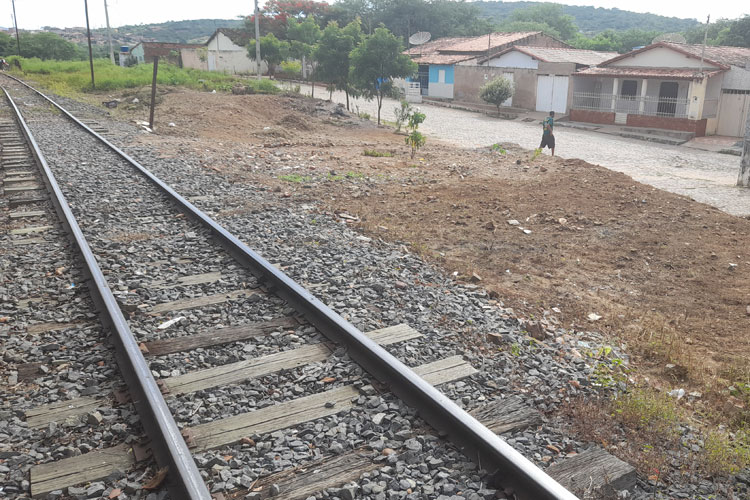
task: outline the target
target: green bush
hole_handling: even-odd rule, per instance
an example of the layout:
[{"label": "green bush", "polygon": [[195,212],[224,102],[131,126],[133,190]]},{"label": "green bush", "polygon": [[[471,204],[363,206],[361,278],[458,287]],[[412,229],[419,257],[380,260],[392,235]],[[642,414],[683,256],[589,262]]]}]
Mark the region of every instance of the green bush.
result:
[{"label": "green bush", "polygon": [[[37,58],[19,58],[22,68],[20,72],[12,66],[11,70],[22,76],[26,74],[59,94],[69,94],[73,92],[92,92],[89,61],[43,61]],[[259,93],[278,93],[279,89],[271,80],[241,80],[233,76],[218,72],[211,72],[187,68],[180,68],[172,64],[161,62],[158,69],[157,83],[162,85],[179,86],[200,90],[229,91],[235,83],[240,83],[251,86]],[[140,64],[130,67],[123,67],[112,65],[109,59],[95,59],[94,64],[96,91],[111,91],[121,89],[143,87],[151,84],[153,73],[153,64]]]},{"label": "green bush", "polygon": [[507,79],[503,77],[498,77],[484,85],[480,89],[479,97],[487,103],[495,105],[497,109],[498,115],[501,104],[512,96],[514,92],[513,84]]},{"label": "green bush", "polygon": [[283,61],[281,64],[282,71],[286,77],[301,77],[301,71],[302,67],[300,61]]}]

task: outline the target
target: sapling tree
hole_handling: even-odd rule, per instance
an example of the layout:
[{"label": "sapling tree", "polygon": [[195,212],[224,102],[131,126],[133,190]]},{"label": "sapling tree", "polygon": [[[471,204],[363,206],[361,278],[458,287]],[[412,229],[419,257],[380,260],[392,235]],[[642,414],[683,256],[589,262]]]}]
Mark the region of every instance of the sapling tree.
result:
[{"label": "sapling tree", "polygon": [[499,109],[503,102],[512,97],[514,91],[513,84],[507,79],[503,77],[498,77],[482,86],[480,89],[479,97],[486,102],[496,106],[498,115],[499,115]]},{"label": "sapling tree", "polygon": [[424,122],[426,115],[418,111],[413,111],[409,117],[407,127],[409,134],[405,139],[406,144],[411,147],[411,158],[413,159],[417,150],[424,146],[427,138],[417,130],[420,124]]}]

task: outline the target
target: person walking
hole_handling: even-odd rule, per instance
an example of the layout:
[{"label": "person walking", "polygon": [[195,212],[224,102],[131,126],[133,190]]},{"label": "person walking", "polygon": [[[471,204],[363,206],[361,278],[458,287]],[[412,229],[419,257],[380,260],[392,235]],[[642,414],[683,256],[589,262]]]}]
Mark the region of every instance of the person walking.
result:
[{"label": "person walking", "polygon": [[545,118],[542,123],[543,129],[543,134],[541,142],[539,149],[544,149],[545,146],[550,148],[552,156],[554,156],[555,150],[555,138],[553,133],[554,123],[554,118],[555,112],[550,110],[549,116]]}]

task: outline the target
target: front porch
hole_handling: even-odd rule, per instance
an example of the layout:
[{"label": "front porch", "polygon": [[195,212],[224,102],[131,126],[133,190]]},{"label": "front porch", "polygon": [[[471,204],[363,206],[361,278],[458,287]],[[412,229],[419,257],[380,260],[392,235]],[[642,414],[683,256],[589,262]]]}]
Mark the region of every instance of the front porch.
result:
[{"label": "front porch", "polygon": [[708,120],[716,117],[718,107],[720,86],[720,76],[683,79],[617,77],[577,75],[574,78],[574,88],[570,114],[570,120],[600,124],[608,124],[682,131],[692,133],[696,136],[706,136]]}]

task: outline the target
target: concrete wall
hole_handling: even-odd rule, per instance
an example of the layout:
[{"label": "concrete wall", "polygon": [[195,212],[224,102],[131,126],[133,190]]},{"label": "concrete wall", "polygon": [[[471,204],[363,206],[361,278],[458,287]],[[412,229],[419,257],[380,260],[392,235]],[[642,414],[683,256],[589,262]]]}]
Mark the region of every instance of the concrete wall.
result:
[{"label": "concrete wall", "polygon": [[[255,61],[248,57],[247,48],[236,45],[223,33],[219,32],[210,42],[207,46],[207,66],[210,71],[218,71],[232,74],[245,73],[255,73],[257,67]],[[264,60],[261,65],[261,70],[263,73],[267,72],[267,65]]]},{"label": "concrete wall", "polygon": [[[664,47],[657,47],[646,51],[609,64],[608,66],[640,67],[663,68],[697,68],[701,67],[700,60],[680,53]],[[714,66],[704,62],[703,68],[713,68]]]},{"label": "concrete wall", "polygon": [[746,69],[736,66],[732,66],[730,70],[725,73],[722,85],[722,89],[731,89],[746,90],[750,89],[750,69]]},{"label": "concrete wall", "polygon": [[142,44],[139,44],[133,48],[130,53],[131,56],[135,58],[138,62],[139,63],[143,63],[144,61],[144,48]]},{"label": "concrete wall", "polygon": [[629,114],[626,122],[628,126],[665,129],[691,132],[695,133],[696,137],[702,137],[706,135],[706,119],[696,120],[692,120],[685,118],[659,117],[655,116],[634,115]]},{"label": "concrete wall", "polygon": [[182,60],[183,67],[197,69],[207,71],[208,69],[207,50],[204,48],[184,48],[179,50]]},{"label": "concrete wall", "polygon": [[454,65],[429,65],[429,73],[428,96],[431,97],[454,99]]},{"label": "concrete wall", "polygon": [[[706,136],[706,119],[698,120],[692,120],[685,118],[660,117],[628,114],[626,124],[635,127],[658,128],[669,130],[674,130],[692,132],[698,137]],[[594,111],[574,109],[570,111],[570,117],[571,121],[577,121],[589,123],[604,124],[614,124],[615,116],[615,112]]]},{"label": "concrete wall", "polygon": [[485,66],[470,66],[456,65],[455,70],[454,99],[459,101],[485,104],[479,97],[479,90],[482,85],[498,77],[502,77],[505,72],[513,72],[515,93],[512,99],[513,106],[530,109],[534,109],[536,102],[536,70],[530,69],[519,69],[497,68]]},{"label": "concrete wall", "polygon": [[530,56],[515,50],[491,59],[487,65],[493,67],[516,68],[538,69],[539,62]]}]

